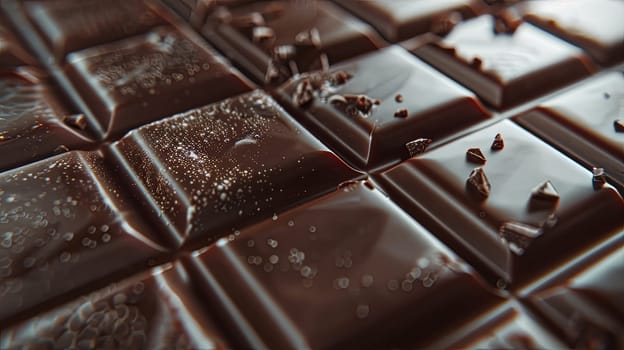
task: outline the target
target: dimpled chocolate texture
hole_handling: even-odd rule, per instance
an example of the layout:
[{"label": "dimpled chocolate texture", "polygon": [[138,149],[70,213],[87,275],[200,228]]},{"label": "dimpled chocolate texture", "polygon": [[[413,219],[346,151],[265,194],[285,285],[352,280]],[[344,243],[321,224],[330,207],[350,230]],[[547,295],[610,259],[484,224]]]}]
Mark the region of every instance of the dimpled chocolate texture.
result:
[{"label": "dimpled chocolate texture", "polygon": [[133,127],[199,106],[250,90],[247,80],[228,67],[222,58],[206,45],[186,36],[172,27],[159,27],[143,35],[73,53],[68,56],[68,74],[83,97],[90,105],[103,129],[107,131],[107,135],[118,135]]},{"label": "dimpled chocolate texture", "polygon": [[97,0],[83,0],[79,1],[65,0],[54,0],[52,1],[30,1],[26,4],[28,13],[56,58],[62,60],[68,53],[96,45],[113,41],[144,32],[157,25],[166,23],[157,14],[146,6],[143,0],[109,0],[105,2]]},{"label": "dimpled chocolate texture", "polygon": [[163,252],[150,230],[136,212],[132,211],[122,190],[112,180],[111,175],[102,163],[102,159],[93,153],[71,152],[0,174],[0,324],[32,308],[69,292],[73,293],[82,288],[121,270],[126,272],[147,267],[148,259]]},{"label": "dimpled chocolate texture", "polygon": [[590,168],[595,167],[604,168],[608,177],[620,190],[624,192],[624,130],[616,128],[618,121],[624,123],[624,72],[615,71],[591,81],[586,82],[568,92],[543,102],[537,108],[514,118],[518,123],[583,163]]},{"label": "dimpled chocolate texture", "polygon": [[[368,348],[400,346],[408,339],[422,347],[440,328],[450,327],[482,307],[486,307],[498,300],[495,293],[491,293],[468,266],[369,184],[355,182],[344,185],[335,192],[274,217],[217,242],[216,247],[195,255],[191,263],[195,268],[199,280],[204,280],[204,299],[228,321],[234,315],[241,315],[247,322],[238,321],[238,334],[248,335],[246,348],[314,349],[343,348]],[[219,290],[228,290],[228,299],[219,299]],[[225,307],[232,305],[236,308],[235,312]]]},{"label": "dimpled chocolate texture", "polygon": [[43,158],[65,150],[88,146],[92,142],[81,130],[67,126],[63,121],[65,117],[71,114],[57,99],[45,82],[27,69],[17,71],[0,73],[0,171],[5,170]]},{"label": "dimpled chocolate texture", "polygon": [[485,15],[459,24],[445,37],[439,41],[415,49],[416,54],[454,79],[465,85],[493,107],[500,109],[505,109],[577,80],[590,74],[593,70],[588,57],[579,49],[558,39],[528,23],[521,23],[514,32],[503,32],[495,33],[494,17]]},{"label": "dimpled chocolate texture", "polygon": [[[471,92],[433,70],[427,65],[397,45],[331,67],[330,73],[318,72],[290,81],[279,89],[280,96],[294,109],[294,115],[319,135],[329,145],[356,166],[367,169],[409,157],[405,144],[410,141],[421,138],[436,139],[481,120],[486,119],[489,115]],[[373,101],[369,112],[353,113],[349,101],[342,101],[347,96],[365,96],[371,100],[378,100],[378,105]],[[302,100],[301,86],[307,83],[312,84],[315,88],[308,103]],[[397,117],[397,110],[406,109],[406,115]],[[341,74],[345,76],[344,81],[338,83],[335,78]],[[397,95],[402,95],[398,102]]]},{"label": "dimpled chocolate texture", "polygon": [[194,349],[225,349],[229,348],[209,318],[200,312],[198,302],[187,289],[190,287],[187,274],[179,263],[165,265],[112,284],[102,289],[83,296],[61,306],[3,331],[0,337],[0,348],[8,350],[29,349],[103,349],[107,350],[126,349],[133,350],[148,349],[177,350]]},{"label": "dimpled chocolate texture", "polygon": [[[612,187],[593,188],[591,173],[511,122],[505,120],[418,156],[382,174],[379,178],[390,195],[429,229],[485,273],[492,272],[504,281],[518,285],[588,246],[613,235],[624,228],[624,200]],[[466,159],[466,149],[479,146],[485,153],[487,160],[485,165],[475,164]],[[489,149],[494,138],[499,132],[504,139],[504,149]],[[483,175],[476,183],[468,180],[470,175],[476,173]]]},{"label": "dimpled chocolate texture", "polygon": [[124,167],[131,185],[148,210],[166,225],[165,230],[171,233],[176,246],[199,236],[210,238],[229,233],[256,218],[262,218],[333,189],[341,182],[357,175],[295,122],[264,92],[256,91],[181,114],[143,127],[131,132],[112,147],[111,152]]}]

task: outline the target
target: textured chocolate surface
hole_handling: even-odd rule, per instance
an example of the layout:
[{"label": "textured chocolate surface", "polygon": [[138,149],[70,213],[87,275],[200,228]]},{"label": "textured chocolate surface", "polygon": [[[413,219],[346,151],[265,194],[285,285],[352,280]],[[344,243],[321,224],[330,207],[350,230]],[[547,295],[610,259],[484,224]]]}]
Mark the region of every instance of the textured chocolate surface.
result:
[{"label": "textured chocolate surface", "polygon": [[624,122],[624,72],[613,72],[594,80],[584,83],[570,91],[542,103],[535,109],[515,118],[518,123],[582,162],[590,168],[595,167],[604,168],[607,176],[621,191],[624,187],[624,132],[618,129],[616,124],[619,120]]},{"label": "textured chocolate surface", "polygon": [[2,173],[0,179],[0,324],[6,322],[38,305],[43,304],[66,293],[75,291],[99,280],[120,272],[125,273],[147,267],[150,259],[164,252],[149,228],[131,206],[124,192],[113,180],[113,176],[103,164],[102,159],[93,153],[70,152],[34,164]]},{"label": "textured chocolate surface", "polygon": [[340,183],[358,175],[296,123],[265,93],[257,91],[193,110],[135,130],[112,146],[112,152],[128,173],[129,183],[151,212],[164,220],[177,245],[202,236],[207,239],[225,235],[258,218],[269,217],[276,212],[334,189]]},{"label": "textured chocolate surface", "polygon": [[68,72],[83,97],[92,107],[103,129],[108,130],[108,135],[122,133],[133,127],[199,106],[250,90],[250,84],[236,72],[226,65],[223,59],[206,45],[195,41],[171,27],[159,27],[148,33],[111,44],[100,46],[68,55]]},{"label": "textured chocolate surface", "polygon": [[83,296],[64,305],[7,329],[0,336],[0,347],[7,350],[76,348],[83,349],[184,349],[225,349],[229,347],[211,321],[199,311],[198,303],[189,292],[190,283],[185,271],[179,263],[166,265],[110,285],[102,289]]},{"label": "textured chocolate surface", "polygon": [[[448,327],[478,309],[492,304],[498,299],[482,285],[471,269],[370,185],[356,182],[343,186],[336,192],[292,210],[217,242],[215,247],[195,256],[192,263],[201,279],[205,278],[205,300],[218,310],[231,302],[254,329],[240,329],[241,334],[256,332],[268,348],[368,348],[398,346],[407,338],[418,341],[420,346],[442,326]],[[229,298],[225,302],[214,297],[218,289],[229,290]],[[226,312],[222,317],[230,318],[233,312]],[[443,310],[454,309],[452,315]]]},{"label": "textured chocolate surface", "polygon": [[[282,81],[286,78],[297,73],[322,68],[322,54],[326,55],[327,59],[330,64],[373,50],[382,45],[371,27],[358,20],[331,3],[324,1],[304,1],[298,2],[276,1],[265,1],[231,9],[231,14],[216,27],[206,26],[202,32],[210,38],[218,46],[240,64],[242,69],[260,82]],[[284,55],[276,52],[280,48],[289,50],[294,49],[293,53],[284,58],[276,57]],[[253,32],[267,28],[271,34],[261,37]],[[310,41],[310,30],[313,36],[319,36]]]},{"label": "textured chocolate surface", "polygon": [[144,0],[109,0],[105,2],[97,0],[83,0],[79,1],[67,0],[55,0],[51,1],[30,1],[26,3],[28,13],[57,59],[63,59],[68,53],[89,47],[117,40],[144,32],[157,25],[161,25],[165,23],[161,17],[147,7]]},{"label": "textured chocolate surface", "polygon": [[[592,186],[592,174],[541,141],[509,121],[503,121],[414,158],[380,175],[384,187],[395,200],[440,238],[465,255],[470,262],[488,272],[493,272],[505,281],[518,283],[545,270],[586,246],[616,233],[624,227],[624,201],[613,188],[607,187],[596,189]],[[481,147],[488,160],[483,166],[470,163],[464,153],[471,147]],[[498,132],[505,140],[505,148],[498,150],[487,149]],[[555,190],[554,197],[541,193],[540,188],[548,180]],[[479,178],[472,182],[467,180],[474,169],[480,169],[486,179]],[[558,245],[556,250],[552,249],[553,244]]]},{"label": "textured chocolate surface", "polygon": [[624,61],[624,23],[621,19],[624,13],[624,4],[620,1],[605,0],[585,1],[557,1],[531,1],[520,4],[514,10],[523,15],[525,20],[583,48],[597,61],[602,64],[612,64]]},{"label": "textured chocolate surface", "polygon": [[588,59],[581,50],[570,45],[527,23],[520,24],[514,33],[495,33],[495,22],[493,16],[482,16],[457,25],[444,39],[416,49],[415,53],[435,67],[466,86],[495,108],[503,109],[536,97],[544,93],[588,75],[593,71]]},{"label": "textured chocolate surface", "polygon": [[68,117],[80,118],[77,114],[70,112],[63,104],[59,102],[51,88],[39,76],[40,72],[25,68],[18,71],[0,72],[0,171],[7,170],[11,168],[31,162],[71,149],[82,148],[90,146],[92,142],[80,128],[70,126],[63,122]]},{"label": "textured chocolate surface", "polygon": [[[442,76],[398,46],[393,46],[332,67],[328,73],[316,72],[291,81],[280,87],[279,94],[292,108],[295,116],[319,135],[329,145],[353,164],[361,168],[368,168],[410,157],[405,143],[421,138],[437,139],[488,117],[488,113],[470,92],[449,79]],[[369,111],[358,110],[357,102],[347,101],[356,97],[364,96],[371,100],[380,100],[372,104]],[[302,101],[302,87],[305,83],[314,86],[310,102]],[[335,80],[344,75],[344,83]],[[406,110],[402,116],[401,110]]]},{"label": "textured chocolate surface", "polygon": [[451,26],[464,18],[471,18],[482,11],[482,5],[480,1],[468,0],[426,0],[422,1],[402,0],[379,0],[375,1],[351,0],[337,0],[337,2],[370,23],[389,41],[395,42],[407,39],[417,35],[444,29],[438,27]]}]

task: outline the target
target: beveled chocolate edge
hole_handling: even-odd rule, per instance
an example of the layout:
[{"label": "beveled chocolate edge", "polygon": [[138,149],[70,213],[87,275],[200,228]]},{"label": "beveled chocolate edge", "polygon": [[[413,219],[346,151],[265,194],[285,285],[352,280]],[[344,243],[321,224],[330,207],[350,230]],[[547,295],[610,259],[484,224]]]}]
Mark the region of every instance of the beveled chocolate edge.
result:
[{"label": "beveled chocolate edge", "polygon": [[586,168],[590,170],[594,167],[599,167],[604,168],[609,182],[617,188],[620,194],[624,196],[624,160],[620,160],[614,155],[596,145],[592,142],[568,127],[548,117],[549,112],[546,109],[538,108],[525,112],[512,118],[514,122],[538,137],[547,143]]}]

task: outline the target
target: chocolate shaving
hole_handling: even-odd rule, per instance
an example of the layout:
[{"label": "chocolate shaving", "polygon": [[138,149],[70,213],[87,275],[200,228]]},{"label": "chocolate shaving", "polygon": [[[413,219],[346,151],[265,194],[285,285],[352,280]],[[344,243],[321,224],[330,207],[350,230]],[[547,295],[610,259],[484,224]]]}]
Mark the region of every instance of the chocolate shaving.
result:
[{"label": "chocolate shaving", "polygon": [[416,156],[416,155],[424,153],[429,145],[433,142],[432,141],[431,139],[424,138],[420,138],[409,142],[405,145],[409,153],[410,157]]},{"label": "chocolate shaving", "polygon": [[502,135],[503,134],[497,133],[491,146],[491,149],[494,150],[502,150],[504,147],[504,141]]},{"label": "chocolate shaving", "polygon": [[615,131],[620,133],[624,132],[624,121],[617,119],[619,120],[615,120],[613,124]]},{"label": "chocolate shaving", "polygon": [[68,115],[64,117],[63,121],[68,125],[72,127],[77,128],[84,131],[87,125],[87,120],[85,115],[83,114],[75,114],[73,115]]},{"label": "chocolate shaving", "polygon": [[467,180],[467,185],[469,189],[478,194],[483,198],[487,198],[490,194],[491,186],[483,169],[484,168],[476,168],[471,171]]},{"label": "chocolate shaving", "polygon": [[294,93],[292,97],[293,101],[298,107],[302,107],[308,105],[314,98],[314,90],[311,81],[307,78],[300,80],[297,85]]},{"label": "chocolate shaving", "polygon": [[399,109],[394,113],[394,117],[403,118],[407,118],[408,116],[408,110],[406,109]]},{"label": "chocolate shaving", "polygon": [[517,222],[504,222],[499,229],[499,237],[508,244],[509,249],[514,253],[518,255],[522,255],[532,242],[536,238],[542,235],[543,231],[541,228]]},{"label": "chocolate shaving", "polygon": [[474,163],[481,164],[485,164],[486,162],[486,158],[485,156],[480,149],[481,148],[469,148],[466,153],[466,157],[467,161]]},{"label": "chocolate shaving", "polygon": [[593,167],[592,172],[593,176],[592,178],[592,182],[594,189],[599,189],[603,187],[606,183],[606,178],[605,173],[603,168],[601,168]]}]

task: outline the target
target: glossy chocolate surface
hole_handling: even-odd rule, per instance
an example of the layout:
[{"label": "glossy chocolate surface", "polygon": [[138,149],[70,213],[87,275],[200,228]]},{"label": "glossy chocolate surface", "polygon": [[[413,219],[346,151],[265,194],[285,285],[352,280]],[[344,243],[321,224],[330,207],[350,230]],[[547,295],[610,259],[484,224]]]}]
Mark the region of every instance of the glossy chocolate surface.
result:
[{"label": "glossy chocolate surface", "polygon": [[133,127],[199,106],[250,90],[249,82],[230,68],[219,55],[206,45],[186,36],[172,27],[159,27],[146,34],[70,54],[68,58],[68,74],[85,99],[92,107],[103,129],[108,130],[107,135],[118,135]]},{"label": "glossy chocolate surface", "polygon": [[102,289],[83,296],[52,310],[3,331],[0,337],[0,347],[7,350],[30,349],[128,349],[224,349],[229,348],[211,321],[200,310],[197,300],[189,293],[190,287],[187,274],[179,263],[175,263],[160,267],[110,285]]},{"label": "glossy chocolate surface", "polygon": [[428,348],[443,349],[563,349],[568,347],[554,335],[537,319],[533,317],[522,306],[515,303],[507,303],[494,310],[489,311],[484,315],[472,320],[441,338],[437,343],[433,344]]},{"label": "glossy chocolate surface", "polygon": [[622,190],[624,186],[624,132],[618,130],[614,124],[619,120],[624,121],[624,72],[613,72],[596,79],[582,84],[570,91],[542,103],[535,109],[515,118],[518,123],[590,167],[603,167],[609,179]]},{"label": "glossy chocolate surface", "polygon": [[0,13],[0,71],[11,69],[20,66],[34,63],[34,61],[14,36],[5,25],[6,20]]},{"label": "glossy chocolate surface", "polygon": [[[323,62],[322,56],[326,55],[327,62],[331,64],[371,51],[382,45],[372,28],[345,12],[335,5],[327,1],[265,1],[231,9],[231,14],[214,28],[209,25],[202,32],[241,66],[243,70],[260,82],[282,81],[294,74],[322,68]],[[276,58],[279,47],[295,50],[288,57]],[[258,36],[258,28],[268,29],[266,37],[262,38]],[[318,38],[310,40],[310,31]],[[216,30],[216,37],[212,30]]]},{"label": "glossy chocolate surface", "polygon": [[68,117],[76,114],[71,112],[61,103],[57,99],[51,88],[38,76],[40,72],[25,68],[15,71],[0,72],[0,171],[6,170],[38,160],[71,149],[82,148],[90,146],[92,142],[80,128],[68,126],[64,121]]},{"label": "glossy chocolate surface", "polygon": [[112,146],[112,153],[128,173],[130,185],[153,214],[164,220],[177,246],[200,236],[209,239],[227,234],[258,218],[268,217],[281,210],[334,189],[342,182],[358,175],[287,115],[275,101],[261,91],[257,91],[203,107],[142,127],[132,132]]},{"label": "glossy chocolate surface", "polygon": [[147,267],[149,259],[165,251],[156,243],[157,238],[149,235],[151,231],[128,201],[124,192],[114,181],[113,176],[95,153],[71,152],[0,174],[0,325],[38,305],[43,304],[68,292],[74,292],[118,272],[122,273]]},{"label": "glossy chocolate surface", "polygon": [[[459,259],[369,184],[354,182],[343,186],[338,191],[267,220],[228,238],[223,238],[211,249],[196,255],[192,263],[200,278],[206,278],[205,302],[218,305],[224,301],[214,299],[215,291],[220,289],[229,290],[229,300],[254,329],[241,329],[241,333],[256,332],[268,348],[374,348],[382,344],[386,347],[399,345],[408,337],[424,344],[425,339],[471,314],[476,309],[492,304],[498,299],[481,284],[471,268]],[[452,316],[443,310],[454,309]],[[222,316],[230,318],[231,311]]]},{"label": "glossy chocolate surface", "polygon": [[30,1],[26,2],[27,11],[56,58],[62,60],[68,53],[89,47],[117,40],[144,32],[155,26],[165,24],[164,20],[147,6],[143,0],[108,0],[104,2],[97,0],[83,0],[79,1],[67,0],[55,0],[53,1]]},{"label": "glossy chocolate surface", "polygon": [[[615,189],[607,186],[597,189],[592,186],[592,174],[510,121],[502,121],[414,158],[382,174],[380,179],[391,197],[439,237],[485,273],[492,272],[505,281],[517,284],[549,268],[583,248],[624,228],[624,202]],[[479,146],[488,159],[485,165],[478,165],[466,160],[466,149]],[[475,169],[480,169],[486,176],[487,191],[481,190],[481,179],[476,180],[476,185],[466,180]],[[504,139],[504,148],[499,150],[489,148],[498,132]],[[553,193],[543,186],[547,180],[554,189]],[[551,249],[554,243],[558,249]]]},{"label": "glossy chocolate surface", "polygon": [[521,13],[525,20],[583,48],[597,61],[602,64],[612,64],[624,61],[624,23],[622,19],[624,12],[624,3],[620,1],[604,0],[580,1],[557,1],[531,1],[523,3],[515,10]]},{"label": "glossy chocolate surface", "polygon": [[624,346],[624,302],[622,298],[624,294],[624,281],[621,277],[624,272],[624,248],[620,248],[596,262],[571,275],[563,271],[563,278],[555,276],[552,283],[546,283],[526,298],[528,303],[551,322],[571,347],[577,348],[617,349]]},{"label": "glossy chocolate surface", "polygon": [[589,75],[593,70],[588,59],[581,50],[554,37],[528,23],[520,24],[513,33],[495,33],[495,24],[494,17],[488,15],[479,17],[459,24],[445,37],[437,42],[415,49],[415,53],[426,61],[473,91],[489,104],[498,109],[504,109],[528,100]]},{"label": "glossy chocolate surface", "polygon": [[[295,116],[319,135],[329,145],[357,167],[368,168],[410,157],[405,143],[421,138],[435,139],[459,130],[473,123],[487,118],[488,114],[472,93],[436,72],[427,65],[397,45],[331,67],[328,73],[319,72],[306,75],[287,83],[280,88],[279,94],[291,107]],[[371,111],[364,113],[353,113],[351,104],[339,101],[350,96],[362,96],[379,101],[371,106]],[[301,101],[301,85],[307,81],[316,86],[312,100],[304,105]],[[344,83],[334,81],[341,74],[345,76]],[[400,110],[405,110],[405,115],[400,115]]]},{"label": "glossy chocolate surface", "polygon": [[337,0],[338,3],[352,11],[357,15],[373,25],[388,41],[395,42],[411,38],[417,35],[436,31],[436,26],[450,15],[456,17],[460,20],[464,18],[471,18],[482,11],[482,5],[479,1],[469,0],[422,0],[418,1],[408,0],[379,0],[375,1],[349,0]]}]

